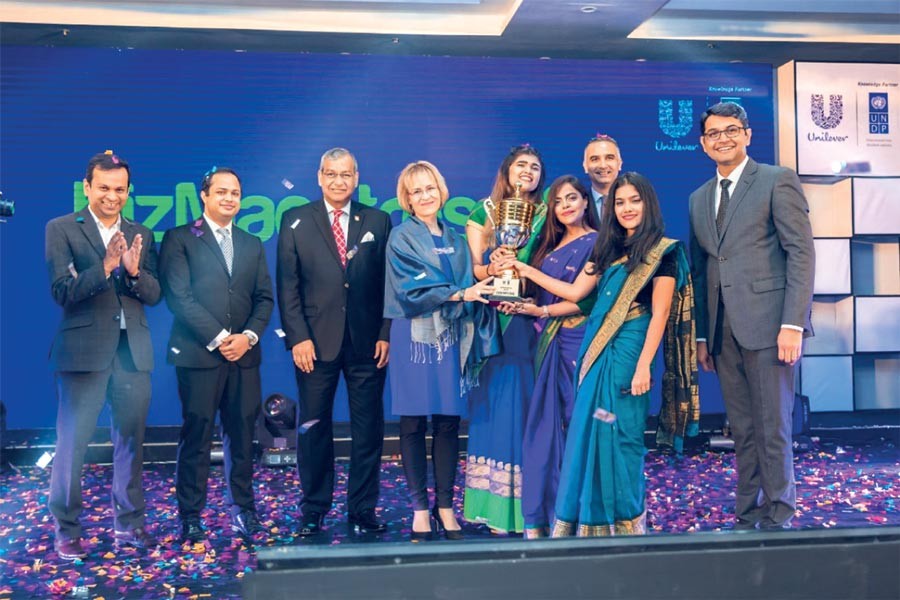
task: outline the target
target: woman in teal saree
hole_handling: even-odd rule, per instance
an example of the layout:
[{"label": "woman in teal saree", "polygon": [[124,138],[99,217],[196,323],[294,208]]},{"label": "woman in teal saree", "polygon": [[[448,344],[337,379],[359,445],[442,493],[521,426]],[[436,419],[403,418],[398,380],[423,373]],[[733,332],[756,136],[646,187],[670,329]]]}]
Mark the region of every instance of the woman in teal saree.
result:
[{"label": "woman in teal saree", "polygon": [[565,448],[552,536],[646,534],[644,458],[644,434],[651,384],[652,363],[661,342],[664,348],[665,366],[657,442],[681,452],[685,436],[696,435],[699,417],[692,286],[683,244],[663,236],[664,228],[657,196],[649,180],[636,173],[625,173],[610,188],[611,210],[604,211],[597,242],[589,263],[573,284],[566,284],[524,267],[520,274],[561,297],[577,302],[597,285],[597,301],[588,320],[576,370],[576,399]]}]

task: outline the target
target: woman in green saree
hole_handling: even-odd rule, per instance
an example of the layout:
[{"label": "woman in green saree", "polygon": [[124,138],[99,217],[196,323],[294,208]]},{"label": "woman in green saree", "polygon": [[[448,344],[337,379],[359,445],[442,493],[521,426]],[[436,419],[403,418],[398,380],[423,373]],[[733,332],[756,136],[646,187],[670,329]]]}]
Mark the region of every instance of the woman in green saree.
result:
[{"label": "woman in green saree", "polygon": [[590,260],[573,283],[563,283],[525,265],[516,264],[522,276],[562,298],[578,302],[597,285],[598,299],[588,320],[576,370],[576,399],[565,448],[552,536],[646,534],[644,459],[644,433],[651,386],[652,363],[661,342],[664,348],[665,366],[657,442],[682,452],[684,437],[697,434],[699,411],[692,287],[683,244],[663,236],[664,226],[656,193],[648,179],[634,172],[622,174],[610,187],[611,209],[604,211],[596,244]]}]

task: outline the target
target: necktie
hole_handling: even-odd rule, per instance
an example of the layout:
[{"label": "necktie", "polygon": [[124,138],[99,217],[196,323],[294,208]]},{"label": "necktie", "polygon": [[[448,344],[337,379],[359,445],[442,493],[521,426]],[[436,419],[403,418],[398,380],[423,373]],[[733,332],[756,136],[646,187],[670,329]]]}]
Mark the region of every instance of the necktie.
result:
[{"label": "necktie", "polygon": [[721,194],[716,219],[717,232],[721,235],[727,209],[727,207],[730,197],[729,188],[732,182],[728,179],[724,179],[720,182],[721,190]]},{"label": "necktie", "polygon": [[333,215],[332,230],[336,244],[340,260],[343,267],[346,267],[347,263],[347,257],[346,242],[340,222],[340,217],[343,213],[343,211],[339,209],[335,209]]},{"label": "necktie", "polygon": [[219,228],[218,233],[220,234],[219,243],[221,249],[224,257],[229,275],[232,275],[233,255],[233,243],[228,229],[224,228]]}]

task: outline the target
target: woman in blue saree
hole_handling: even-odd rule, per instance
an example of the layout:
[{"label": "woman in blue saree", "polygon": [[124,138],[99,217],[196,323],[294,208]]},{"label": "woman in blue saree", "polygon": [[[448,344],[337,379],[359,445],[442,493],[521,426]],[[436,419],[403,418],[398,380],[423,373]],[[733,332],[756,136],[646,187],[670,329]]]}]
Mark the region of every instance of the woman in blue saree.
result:
[{"label": "woman in blue saree", "polygon": [[[467,521],[486,524],[493,532],[522,532],[521,485],[522,431],[527,403],[534,386],[533,364],[535,345],[535,337],[531,318],[501,313],[503,352],[487,361],[480,377],[480,386],[472,390],[469,400],[469,431],[464,508],[464,516]],[[490,197],[497,204],[501,199],[514,196],[518,187],[520,197],[538,205],[532,225],[532,236],[514,257],[509,250],[495,247],[493,225],[483,203],[478,204],[469,217],[466,226],[467,240],[472,254],[474,278],[481,280],[495,275],[514,259],[528,261],[535,247],[546,213],[546,206],[541,202],[545,173],[541,156],[532,146],[522,145],[511,149],[500,165]]]},{"label": "woman in blue saree", "polygon": [[[431,515],[446,539],[461,539],[461,529],[453,510],[454,483],[459,461],[459,420],[467,414],[468,389],[477,381],[478,367],[486,357],[499,352],[497,315],[483,296],[492,292],[491,278],[476,283],[473,279],[468,248],[464,239],[449,226],[438,219],[438,212],[449,196],[445,180],[435,166],[425,161],[408,164],[399,176],[397,190],[399,205],[412,216],[390,232],[386,253],[385,317],[393,319],[390,342],[390,384],[393,414],[400,417],[400,449],[403,466],[413,506],[412,542],[431,539]],[[435,486],[435,505],[430,515],[427,485],[426,425],[429,414],[432,422],[432,456]]]},{"label": "woman in blue saree", "polygon": [[[584,333],[585,315],[590,312],[590,303],[575,304],[537,287],[534,301],[500,306],[503,310],[535,317],[534,328],[538,335],[535,359],[535,386],[526,410],[522,448],[522,509],[526,538],[548,537],[552,519],[566,434],[574,403],[574,370]],[[564,175],[552,182],[547,195],[547,218],[541,231],[538,246],[529,263],[549,276],[562,281],[572,282],[582,270],[594,247],[599,218],[589,192],[576,176]]]},{"label": "woman in blue saree", "polygon": [[609,189],[612,206],[603,215],[595,249],[585,269],[572,284],[555,280],[526,265],[521,274],[561,297],[576,302],[596,287],[599,296],[588,320],[576,370],[576,400],[569,429],[555,508],[552,536],[646,534],[644,459],[644,432],[651,385],[652,362],[662,341],[666,361],[657,442],[682,451],[684,437],[697,434],[699,415],[692,287],[683,244],[663,236],[664,227],[656,193],[649,181],[637,173],[622,174]]}]

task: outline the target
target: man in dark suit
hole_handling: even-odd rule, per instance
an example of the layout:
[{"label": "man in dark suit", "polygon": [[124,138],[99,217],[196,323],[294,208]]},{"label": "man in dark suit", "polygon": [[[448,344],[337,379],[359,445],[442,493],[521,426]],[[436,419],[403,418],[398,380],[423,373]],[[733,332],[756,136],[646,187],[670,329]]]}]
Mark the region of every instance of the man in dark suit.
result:
[{"label": "man in dark suit", "polygon": [[598,133],[595,137],[590,140],[585,148],[584,153],[583,167],[590,180],[592,199],[595,204],[598,216],[602,214],[602,208],[603,200],[607,195],[612,184],[619,175],[623,162],[621,158],[619,146],[615,139],[607,135]]},{"label": "man in dark suit", "polygon": [[794,366],[801,357],[803,337],[812,335],[810,320],[815,256],[807,203],[797,173],[785,168],[757,163],[746,155],[752,133],[745,110],[735,103],[719,103],[706,110],[701,117],[701,147],[717,163],[717,174],[690,196],[692,276],[696,291],[697,314],[698,362],[704,370],[717,372],[734,438],[738,476],[735,529],[788,528],[796,507],[796,491],[793,470],[791,423],[794,393]]},{"label": "man in dark suit", "polygon": [[169,341],[168,362],[175,365],[183,417],[176,467],[176,495],[182,527],[182,540],[197,543],[207,538],[200,516],[206,504],[211,442],[218,411],[224,435],[225,466],[232,530],[249,538],[265,532],[256,514],[252,485],[254,428],[261,402],[260,362],[262,353],[258,342],[270,320],[274,301],[262,243],[258,238],[234,226],[233,220],[241,207],[241,183],[232,169],[214,167],[200,182],[204,211],[202,218],[166,232],[160,252],[160,273],[167,304],[175,317]]},{"label": "man in dark suit", "polygon": [[153,349],[143,305],[156,305],[161,296],[156,274],[157,258],[150,229],[123,218],[120,214],[128,199],[130,172],[126,161],[109,151],[90,158],[82,186],[89,205],[79,212],[53,219],[46,225],[46,261],[54,300],[63,307],[63,319],[53,342],[50,357],[55,370],[58,396],[57,441],[51,479],[49,507],[56,524],[55,550],[63,560],[86,557],[79,518],[82,508],[81,475],[86,451],[106,399],[111,404],[111,436],[114,452],[112,498],[116,544],[144,548],[156,546],[156,541],[145,529],[145,504],[142,484],[143,438],[151,394],[150,372],[153,367]]},{"label": "man in dark suit", "polygon": [[334,456],[332,417],[334,397],[340,374],[344,374],[349,396],[352,443],[348,492],[348,520],[353,527],[362,532],[382,532],[386,528],[376,517],[384,426],[382,397],[388,353],[390,321],[383,318],[386,242],[392,224],[384,212],[350,201],[359,177],[355,158],[347,149],[335,148],[322,155],[318,177],[324,200],[289,210],[282,220],[278,243],[277,282],[280,314],[286,342],[294,360],[299,391],[302,430],[298,440],[299,473],[303,490],[301,536],[316,534],[332,504],[334,481]]}]

